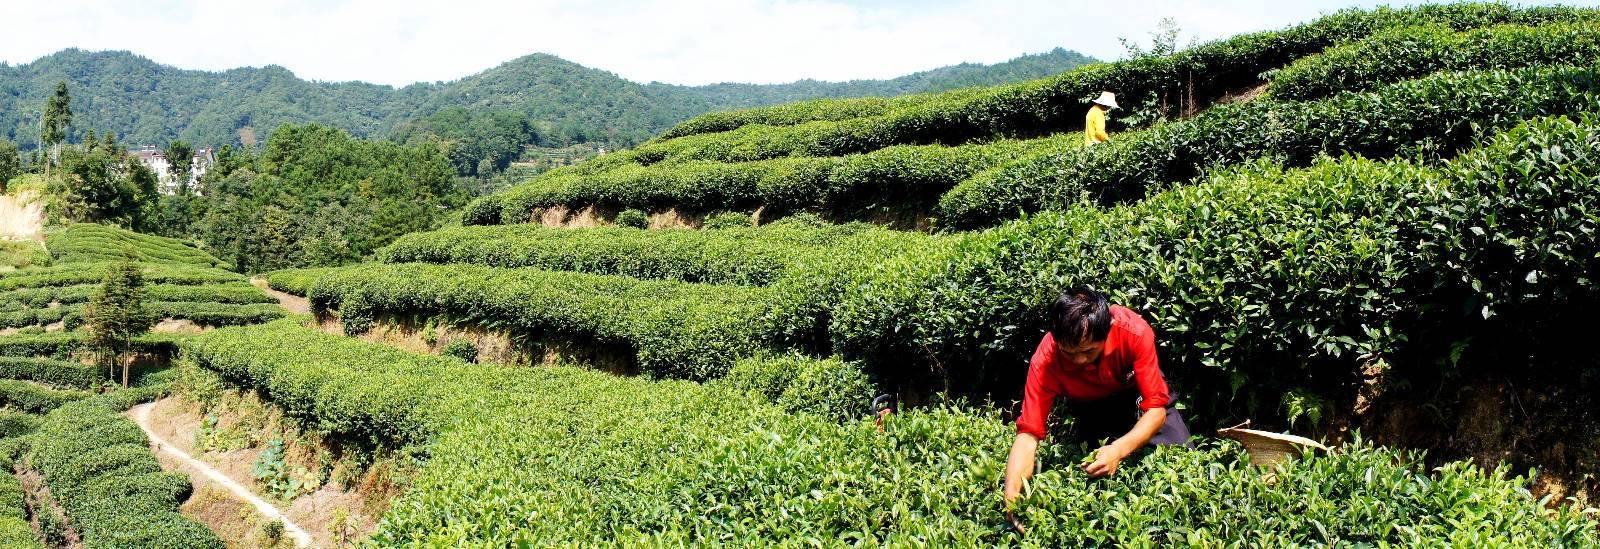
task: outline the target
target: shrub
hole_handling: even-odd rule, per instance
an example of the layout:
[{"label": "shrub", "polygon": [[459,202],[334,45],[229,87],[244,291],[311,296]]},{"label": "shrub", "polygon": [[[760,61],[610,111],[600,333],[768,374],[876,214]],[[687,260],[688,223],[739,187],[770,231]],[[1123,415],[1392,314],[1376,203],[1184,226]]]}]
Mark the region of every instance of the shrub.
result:
[{"label": "shrub", "polygon": [[326,275],[309,296],[316,311],[337,309],[348,334],[364,332],[380,316],[445,316],[456,322],[485,326],[539,339],[547,337],[602,346],[620,346],[634,356],[640,371],[654,376],[696,379],[720,377],[737,357],[750,355],[770,341],[776,325],[751,320],[766,318],[766,289],[692,284],[669,281],[643,281],[625,277],[520,269],[494,269],[468,265],[380,264]]},{"label": "shrub", "polygon": [[[1456,464],[1429,473],[1414,455],[1360,445],[1262,473],[1231,443],[1209,443],[1196,450],[1166,447],[1128,461],[1112,479],[1090,480],[1074,466],[1075,449],[1046,445],[1042,459],[1048,472],[1038,477],[1020,508],[1035,532],[1021,540],[1005,531],[996,489],[1000,464],[1014,429],[996,418],[942,407],[894,414],[879,431],[867,418],[838,423],[812,414],[793,414],[718,384],[658,382],[561,367],[522,369],[469,365],[334,336],[284,321],[203,333],[188,342],[185,353],[244,387],[259,390],[295,416],[341,434],[425,443],[429,457],[409,491],[393,503],[370,540],[377,545],[515,545],[523,543],[776,544],[808,539],[868,545],[968,546],[1031,543],[1072,545],[1073,536],[1103,536],[1120,542],[1219,545],[1265,539],[1284,546],[1336,542],[1411,545],[1447,540],[1528,546],[1579,546],[1596,544],[1595,523],[1569,508],[1546,511],[1524,491],[1525,480]],[[564,520],[522,520],[530,515]]]},{"label": "shrub", "polygon": [[[35,382],[56,387],[87,389],[94,387],[105,378],[99,368],[79,363],[45,358],[25,358],[0,356],[0,379],[21,380]],[[135,349],[139,349],[138,340],[135,340]]]},{"label": "shrub", "polygon": [[50,257],[44,247],[33,241],[20,241],[0,240],[0,267],[24,268],[32,266],[46,266],[50,264]]},{"label": "shrub", "polygon": [[77,222],[47,236],[47,245],[56,263],[101,262],[122,260],[131,256],[135,261],[144,263],[175,264],[222,268],[227,267],[225,263],[191,243],[169,238],[137,233],[105,225]]},{"label": "shrub", "polygon": [[630,208],[619,213],[614,220],[614,224],[621,227],[626,227],[640,229],[647,228],[649,221],[648,215],[644,211],[634,208]]},{"label": "shrub", "polygon": [[1124,105],[1137,106],[1124,116],[1149,120],[1175,117],[1185,108],[1207,104],[1224,95],[1253,86],[1264,69],[1279,67],[1337,44],[1353,41],[1385,30],[1426,25],[1441,25],[1460,30],[1502,24],[1538,25],[1596,20],[1596,10],[1579,8],[1517,8],[1501,4],[1473,3],[1398,9],[1344,10],[1309,23],[1280,30],[1246,34],[1189,48],[1169,56],[1144,58],[1086,66],[1049,78],[1009,85],[882,100],[824,100],[702,115],[678,125],[636,151],[645,161],[661,155],[658,150],[677,142],[693,142],[699,150],[761,148],[738,139],[740,131],[767,126],[808,126],[830,130],[808,140],[804,130],[769,141],[801,148],[828,144],[837,147],[867,143],[950,142],[976,135],[1012,135],[1077,128],[1089,100],[1102,90],[1115,90]]},{"label": "shrub", "polygon": [[952,228],[977,228],[1016,218],[1018,213],[1062,209],[1086,199],[1102,204],[1141,199],[1151,187],[1158,189],[1191,179],[1207,168],[1262,157],[1276,158],[1290,165],[1303,166],[1321,155],[1350,153],[1375,158],[1447,158],[1491,132],[1507,130],[1522,120],[1536,116],[1582,112],[1600,103],[1600,72],[1593,69],[1543,69],[1441,74],[1364,93],[1351,93],[1316,102],[1257,101],[1214,108],[1192,119],[1165,125],[1098,146],[1035,156],[974,177],[947,193],[940,201],[940,224]]},{"label": "shrub", "polygon": [[441,356],[453,357],[469,363],[477,363],[478,348],[471,342],[460,338],[447,344],[440,352]]},{"label": "shrub", "polygon": [[276,290],[302,297],[308,295],[317,280],[328,273],[339,269],[339,267],[324,267],[320,268],[287,269],[269,272],[263,275],[269,287]]},{"label": "shrub", "polygon": [[1379,33],[1360,41],[1330,49],[1320,54],[1302,59],[1276,72],[1268,89],[1270,96],[1281,99],[1302,100],[1328,96],[1339,92],[1369,89],[1379,84],[1403,80],[1443,71],[1502,69],[1557,65],[1592,66],[1600,57],[1600,33],[1592,23],[1539,26],[1498,26],[1459,32],[1444,26],[1399,28]]},{"label": "shrub", "polygon": [[818,359],[790,355],[775,357],[756,357],[739,360],[724,379],[735,389],[759,394],[787,411],[797,413],[810,413],[841,421],[862,417],[870,412],[869,405],[875,395],[873,386],[859,365],[835,359]]},{"label": "shrub", "polygon": [[36,538],[28,520],[23,488],[18,478],[7,471],[0,471],[0,547],[15,548],[42,548],[43,546]]},{"label": "shrub", "polygon": [[[1345,392],[1361,366],[1393,359],[1402,349],[1423,349],[1482,333],[1495,339],[1482,317],[1508,307],[1523,307],[1522,317],[1576,318],[1571,311],[1594,305],[1594,270],[1597,227],[1593,217],[1575,213],[1600,210],[1600,160],[1593,154],[1600,121],[1536,119],[1435,170],[1408,163],[1346,159],[1296,171],[1265,168],[1219,176],[1210,183],[1167,191],[1137,204],[1103,210],[1088,208],[1040,215],[893,260],[851,285],[834,314],[833,337],[845,356],[868,361],[874,372],[903,382],[929,376],[955,387],[1013,387],[1021,383],[1022,364],[1044,330],[1042,310],[1062,287],[1091,283],[1142,314],[1157,328],[1168,371],[1195,393],[1237,397],[1210,399],[1219,406],[1273,406],[1283,391],[1303,386]],[[1412,357],[1417,366],[1442,356]]]},{"label": "shrub", "polygon": [[137,547],[220,548],[225,545],[208,528],[181,515],[177,506],[189,496],[192,489],[186,476],[162,472],[140,428],[119,413],[136,402],[156,398],[164,388],[121,390],[67,404],[44,417],[37,432],[31,436],[30,464],[42,474],[52,494],[65,510],[86,547]]},{"label": "shrub", "polygon": [[12,380],[0,380],[0,404],[15,410],[36,414],[46,413],[67,403],[89,397],[90,393],[73,390],[55,390],[28,382]]},{"label": "shrub", "polygon": [[703,223],[702,228],[708,230],[747,228],[753,226],[752,218],[750,214],[735,212],[720,212],[707,217]]},{"label": "shrub", "polygon": [[[30,433],[37,429],[39,422],[38,416],[25,413],[9,411],[0,411],[0,439],[16,437]],[[0,500],[4,497],[3,486],[0,486]],[[0,512],[3,512],[4,507],[0,507]],[[4,479],[0,477],[0,485]],[[3,500],[0,504],[5,504]]]}]

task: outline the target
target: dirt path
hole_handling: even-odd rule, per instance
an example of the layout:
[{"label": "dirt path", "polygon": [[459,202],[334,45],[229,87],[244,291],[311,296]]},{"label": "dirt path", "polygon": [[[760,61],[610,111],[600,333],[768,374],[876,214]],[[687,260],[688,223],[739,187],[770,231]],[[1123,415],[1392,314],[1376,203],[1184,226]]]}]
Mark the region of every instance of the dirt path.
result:
[{"label": "dirt path", "polygon": [[254,285],[261,289],[269,295],[277,299],[282,307],[287,310],[292,314],[310,314],[309,301],[305,298],[275,290],[269,287],[265,279],[261,277],[254,277],[249,281]]},{"label": "dirt path", "polygon": [[130,409],[129,414],[150,439],[153,451],[164,452],[176,459],[198,488],[202,482],[218,485],[231,493],[236,497],[247,502],[260,514],[271,520],[283,521],[285,535],[294,541],[297,547],[311,547],[313,543],[312,538],[306,531],[292,521],[275,506],[259,497],[250,490],[204,462],[196,459],[159,436],[151,425],[150,412],[155,403],[145,403]]}]

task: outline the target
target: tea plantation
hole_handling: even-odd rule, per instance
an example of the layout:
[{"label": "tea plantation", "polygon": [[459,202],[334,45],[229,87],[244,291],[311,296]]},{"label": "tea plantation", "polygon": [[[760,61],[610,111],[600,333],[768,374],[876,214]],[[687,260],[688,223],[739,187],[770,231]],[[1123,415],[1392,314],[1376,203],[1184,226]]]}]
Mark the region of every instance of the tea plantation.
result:
[{"label": "tea plantation", "polygon": [[[190,487],[162,472],[120,410],[169,390],[170,371],[146,374],[139,387],[100,393],[108,378],[83,358],[82,308],[112,261],[138,260],[156,314],[216,330],[143,336],[140,350],[177,359],[184,377],[248,393],[328,443],[367,452],[373,470],[404,480],[365,542],[372,546],[1303,546],[1600,547],[1600,412],[1600,361],[1588,346],[1600,280],[1600,9],[1457,4],[1342,11],[1305,24],[1072,71],[1036,82],[890,99],[823,100],[699,116],[638,147],[548,172],[470,204],[459,226],[402,236],[360,265],[267,273],[270,288],[306,298],[313,315],[288,318],[271,298],[194,246],[96,225],[72,225],[51,233],[44,250],[0,249],[18,268],[0,274],[0,422],[0,457],[44,478],[86,546],[218,546],[215,536],[175,511]],[[999,488],[1028,362],[1056,294],[1086,284],[1142,314],[1156,330],[1161,364],[1195,433],[1194,445],[1139,452],[1112,477],[1092,479],[1078,466],[1092,448],[1055,436],[1041,447],[1040,470],[1011,510],[1027,532],[1011,528]],[[1212,431],[1245,420],[1326,440],[1333,450],[1264,466]],[[1083,145],[1081,116],[1101,89],[1118,93],[1109,143]],[[33,514],[0,511],[0,536],[25,531]],[[403,474],[383,468],[376,456],[404,456]],[[878,394],[895,396],[893,414],[874,414]],[[0,508],[18,490],[0,474]]]}]

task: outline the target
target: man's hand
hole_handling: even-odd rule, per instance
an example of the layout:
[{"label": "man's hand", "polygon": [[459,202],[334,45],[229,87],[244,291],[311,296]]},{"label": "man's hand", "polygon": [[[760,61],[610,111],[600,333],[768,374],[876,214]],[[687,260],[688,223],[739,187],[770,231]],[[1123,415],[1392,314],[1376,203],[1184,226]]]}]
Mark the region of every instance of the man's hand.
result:
[{"label": "man's hand", "polygon": [[1083,466],[1084,470],[1092,477],[1100,477],[1109,476],[1115,473],[1119,466],[1121,461],[1127,457],[1128,453],[1122,449],[1115,443],[1103,446],[1095,451],[1093,461]]}]

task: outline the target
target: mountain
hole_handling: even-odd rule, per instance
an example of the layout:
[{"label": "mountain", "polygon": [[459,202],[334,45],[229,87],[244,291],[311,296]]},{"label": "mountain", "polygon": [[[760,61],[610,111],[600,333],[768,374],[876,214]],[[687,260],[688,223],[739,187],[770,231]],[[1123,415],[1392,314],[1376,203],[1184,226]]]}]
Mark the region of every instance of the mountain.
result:
[{"label": "mountain", "polygon": [[714,110],[766,105],[811,98],[886,95],[939,91],[963,86],[1000,84],[1055,74],[1095,60],[1061,48],[992,65],[960,64],[891,79],[838,82],[801,81],[775,85],[729,84],[694,86],[633,82],[606,71],[582,66],[548,54],[532,54],[453,82],[415,84],[401,88],[358,82],[331,83],[302,80],[283,67],[241,68],[218,72],[179,69],[124,51],[93,52],[69,48],[20,66],[0,64],[0,135],[30,149],[36,145],[38,117],[45,99],[58,81],[66,80],[73,97],[73,139],[89,129],[112,130],[128,143],[163,144],[179,138],[203,145],[219,145],[260,138],[280,124],[314,122],[341,128],[361,137],[386,136],[410,122],[450,109],[463,108],[475,114],[515,112],[531,122],[542,146],[591,141],[614,147],[634,144],[694,115]]}]

